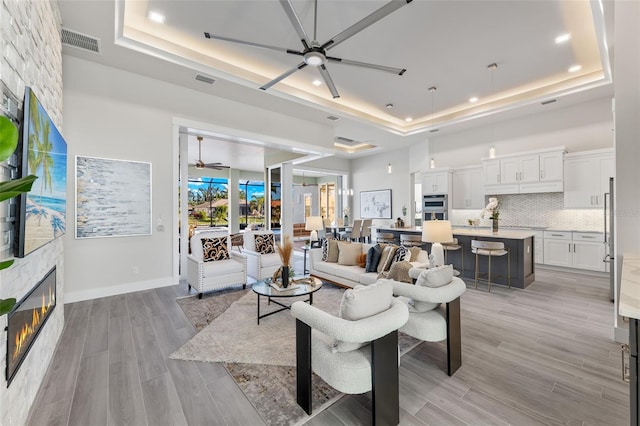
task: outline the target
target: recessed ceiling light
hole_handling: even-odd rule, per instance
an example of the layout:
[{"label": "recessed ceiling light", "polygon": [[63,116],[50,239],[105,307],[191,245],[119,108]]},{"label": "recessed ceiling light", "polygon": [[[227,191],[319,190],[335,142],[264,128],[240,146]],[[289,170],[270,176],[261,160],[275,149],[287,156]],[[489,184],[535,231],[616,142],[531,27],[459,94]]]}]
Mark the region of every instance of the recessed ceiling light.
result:
[{"label": "recessed ceiling light", "polygon": [[555,43],[557,44],[561,44],[566,42],[570,40],[571,38],[571,34],[567,33],[559,35],[555,39]]},{"label": "recessed ceiling light", "polygon": [[153,11],[149,11],[148,15],[148,19],[152,21],[157,23],[164,24],[165,20],[165,16],[162,14],[158,12]]},{"label": "recessed ceiling light", "polygon": [[394,104],[390,103],[389,103],[384,106],[388,109],[392,109],[394,106]]},{"label": "recessed ceiling light", "polygon": [[478,101],[480,99],[477,97],[471,97],[470,99],[469,97],[469,102],[472,103],[474,103]]},{"label": "recessed ceiling light", "polygon": [[567,70],[571,73],[573,73],[581,70],[582,68],[582,66],[580,65],[573,65]]},{"label": "recessed ceiling light", "polygon": [[321,81],[317,79],[315,81],[314,79],[312,83],[314,86],[318,86],[322,85],[322,81]]},{"label": "recessed ceiling light", "polygon": [[406,118],[405,119],[406,122],[410,122],[414,119],[412,117],[408,117]]}]

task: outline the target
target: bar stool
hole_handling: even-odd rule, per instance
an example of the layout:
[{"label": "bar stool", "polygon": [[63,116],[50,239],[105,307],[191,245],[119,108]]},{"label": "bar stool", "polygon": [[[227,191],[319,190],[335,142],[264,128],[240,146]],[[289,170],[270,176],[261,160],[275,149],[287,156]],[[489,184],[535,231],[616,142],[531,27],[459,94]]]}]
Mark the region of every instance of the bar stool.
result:
[{"label": "bar stool", "polygon": [[505,247],[503,242],[485,241],[471,240],[471,248],[476,257],[475,264],[475,287],[477,290],[477,285],[479,280],[485,281],[479,278],[479,269],[478,256],[488,256],[488,271],[487,280],[489,293],[491,288],[491,261],[492,257],[497,257],[507,255],[508,283],[508,287],[511,288],[510,281],[511,276],[510,271],[510,253]]},{"label": "bar stool", "polygon": [[409,247],[422,247],[424,243],[423,243],[421,235],[411,234],[400,234],[400,243],[402,246]]},{"label": "bar stool", "polygon": [[360,238],[363,242],[367,242],[370,243],[371,239],[371,233],[372,219],[364,219],[362,225],[361,231]]},{"label": "bar stool", "polygon": [[378,232],[376,235],[376,242],[378,243],[382,243],[393,244],[395,241],[394,235],[395,234],[391,233]]},{"label": "bar stool", "polygon": [[447,264],[448,251],[452,251],[461,250],[461,269],[463,273],[464,271],[464,252],[462,243],[459,243],[458,239],[456,238],[452,238],[454,239],[450,242],[445,243],[441,243],[443,247],[445,256],[445,264]]}]

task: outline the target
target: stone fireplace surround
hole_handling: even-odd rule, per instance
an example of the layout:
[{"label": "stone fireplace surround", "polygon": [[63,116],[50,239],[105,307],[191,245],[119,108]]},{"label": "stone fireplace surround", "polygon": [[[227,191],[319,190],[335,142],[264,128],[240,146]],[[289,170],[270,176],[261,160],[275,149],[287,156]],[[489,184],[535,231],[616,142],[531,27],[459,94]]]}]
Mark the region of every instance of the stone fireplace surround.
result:
[{"label": "stone fireplace surround", "polygon": [[[3,0],[0,4],[0,79],[17,99],[23,99],[25,85],[33,88],[42,104],[62,133],[62,68],[61,19],[56,1],[37,1]],[[0,272],[0,298],[14,297],[19,300],[53,267],[57,268],[57,306],[37,338],[8,388],[4,368],[6,364],[6,346],[0,352],[0,363],[3,367],[0,382],[0,425],[26,425],[32,405],[52,359],[64,326],[64,283],[63,238],[59,238],[21,259],[17,259],[13,266]],[[0,317],[0,343],[6,345],[7,334],[4,330],[7,325],[7,315]],[[7,253],[2,253],[1,259],[8,258]],[[62,399],[70,395],[58,395]],[[4,211],[0,210],[0,215],[5,215]]]}]

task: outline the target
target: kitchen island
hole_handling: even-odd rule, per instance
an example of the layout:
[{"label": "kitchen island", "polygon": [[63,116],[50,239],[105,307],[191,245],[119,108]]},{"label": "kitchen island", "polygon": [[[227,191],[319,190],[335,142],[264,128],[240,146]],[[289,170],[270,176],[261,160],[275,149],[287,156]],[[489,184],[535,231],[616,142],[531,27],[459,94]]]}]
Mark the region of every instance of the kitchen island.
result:
[{"label": "kitchen island", "polygon": [[[494,234],[491,229],[479,228],[454,228],[452,231],[454,236],[462,246],[461,250],[447,252],[447,263],[453,264],[455,269],[460,272],[461,277],[473,280],[475,272],[475,255],[471,251],[471,240],[503,242],[510,253],[511,281],[511,286],[517,288],[525,288],[535,280],[534,251],[534,231],[500,230]],[[492,284],[507,285],[507,256],[492,258]],[[422,234],[421,227],[396,228],[392,227],[375,227],[377,231],[392,233],[399,244],[400,234]],[[479,256],[480,272],[486,272],[488,260],[486,256]],[[431,244],[425,242],[425,248],[430,252]],[[464,268],[462,262],[464,256]]]}]

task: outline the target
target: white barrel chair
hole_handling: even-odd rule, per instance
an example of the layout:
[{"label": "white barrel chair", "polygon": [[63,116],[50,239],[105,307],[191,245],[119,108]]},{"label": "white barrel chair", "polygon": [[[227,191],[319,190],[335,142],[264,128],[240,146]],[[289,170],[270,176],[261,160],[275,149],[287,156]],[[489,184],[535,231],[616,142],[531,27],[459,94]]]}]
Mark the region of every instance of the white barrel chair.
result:
[{"label": "white barrel chair", "polygon": [[[231,250],[230,238],[227,230],[224,231],[207,231],[199,232],[193,235],[190,240],[191,252],[187,257],[187,276],[189,291],[194,288],[198,293],[200,299],[204,292],[226,288],[242,284],[244,289],[246,287],[247,277],[247,260],[245,255]],[[204,261],[203,239],[213,239],[224,238],[229,257],[228,259]]]},{"label": "white barrel chair", "polygon": [[[275,247],[275,236],[272,230],[248,230],[244,232],[243,240],[244,238],[242,253],[247,255],[248,276],[258,281],[267,278],[271,277],[282,264],[282,263]],[[271,236],[273,239],[273,253],[260,253],[259,247],[256,247],[256,236],[262,237],[265,236]]]},{"label": "white barrel chair", "polygon": [[[374,291],[375,303],[371,297],[367,297],[366,304],[388,304],[386,309],[373,315],[354,320],[334,316],[306,303],[299,301],[292,304],[291,313],[296,319],[296,341],[297,403],[310,415],[312,411],[312,371],[322,378],[325,382],[339,391],[348,394],[359,394],[372,391],[372,419],[374,425],[397,425],[399,421],[399,370],[398,329],[405,324],[409,316],[407,305],[393,297],[391,280],[380,280],[369,286],[359,286],[346,292],[356,292],[361,288],[372,288],[382,281],[388,281],[388,296],[381,297],[378,291]],[[337,345],[347,345],[338,350]]]},{"label": "white barrel chair", "polygon": [[466,290],[466,285],[461,279],[454,277],[452,265],[434,268],[444,270],[444,280],[449,283],[438,282],[433,285],[441,284],[439,287],[431,287],[423,285],[422,279],[427,280],[428,274],[424,268],[413,268],[409,271],[409,275],[416,280],[415,284],[393,281],[394,295],[399,296],[409,303],[409,319],[400,331],[417,339],[429,342],[436,342],[447,340],[447,375],[452,376],[462,364],[461,345],[460,297]]}]

